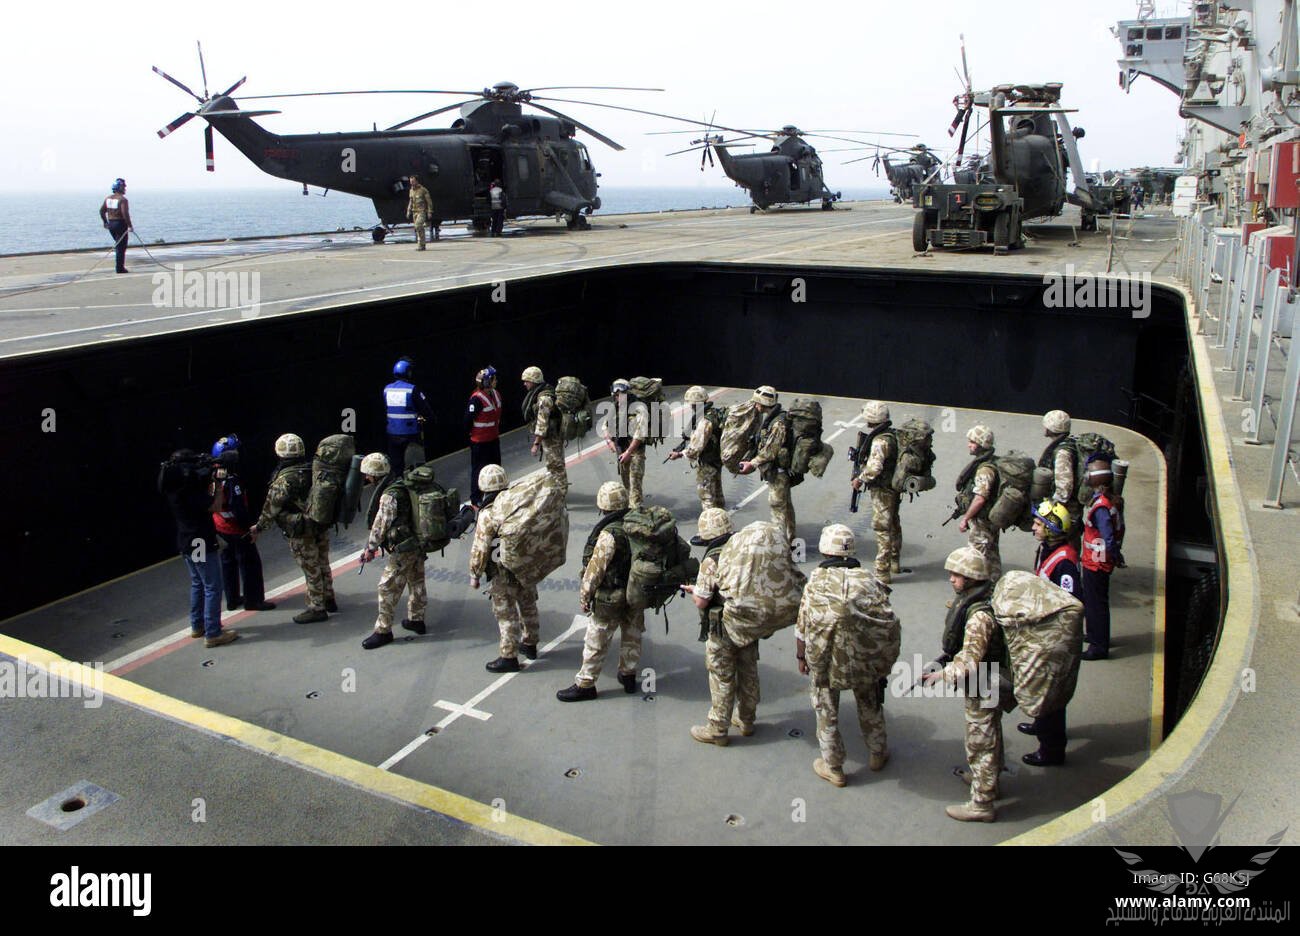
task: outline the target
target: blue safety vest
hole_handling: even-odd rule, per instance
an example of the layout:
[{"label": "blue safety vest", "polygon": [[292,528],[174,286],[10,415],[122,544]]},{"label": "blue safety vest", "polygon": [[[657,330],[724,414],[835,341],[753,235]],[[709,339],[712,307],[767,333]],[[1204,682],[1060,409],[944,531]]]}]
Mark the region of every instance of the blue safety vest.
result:
[{"label": "blue safety vest", "polygon": [[387,417],[387,434],[395,436],[416,436],[419,431],[415,395],[418,391],[412,383],[398,379],[384,388],[384,395]]}]

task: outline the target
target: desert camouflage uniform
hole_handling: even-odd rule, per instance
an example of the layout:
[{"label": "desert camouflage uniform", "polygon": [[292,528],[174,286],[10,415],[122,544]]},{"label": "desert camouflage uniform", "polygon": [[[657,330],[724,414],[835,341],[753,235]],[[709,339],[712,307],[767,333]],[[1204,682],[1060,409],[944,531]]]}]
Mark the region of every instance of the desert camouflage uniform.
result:
[{"label": "desert camouflage uniform", "polygon": [[[1004,761],[1001,722],[1002,709],[996,705],[986,706],[980,696],[968,694],[965,700],[965,749],[971,776],[970,800],[975,804],[992,808],[998,794],[999,775]],[[978,608],[967,616],[962,649],[953,660],[944,667],[943,676],[947,682],[955,684],[963,680],[984,658],[997,625],[990,610]]]},{"label": "desert camouflage uniform", "polygon": [[1071,531],[1069,539],[1078,547],[1081,536],[1084,507],[1077,499],[1078,480],[1075,476],[1075,461],[1074,446],[1063,444],[1056,449],[1053,458],[1053,498],[1067,508],[1071,519]]},{"label": "desert camouflage uniform", "polygon": [[500,637],[499,656],[507,659],[517,657],[519,643],[535,646],[539,639],[539,615],[537,605],[538,594],[536,586],[523,586],[510,571],[493,560],[492,553],[497,546],[498,533],[502,520],[497,514],[495,501],[479,510],[470,557],[470,576],[491,578],[491,608],[498,622]]},{"label": "desert camouflage uniform", "polygon": [[[738,708],[738,721],[751,726],[755,720],[759,694],[758,665],[759,656],[758,643],[754,641],[740,648],[727,636],[725,626],[711,628],[705,649],[711,700],[711,709],[707,720],[714,734],[723,735],[728,733],[733,711]],[[718,586],[718,556],[712,556],[702,560],[694,588],[694,595],[707,600],[713,596]]]},{"label": "desert camouflage uniform", "polygon": [[598,537],[590,559],[584,571],[580,588],[580,604],[585,609],[590,609],[591,619],[586,631],[582,664],[574,683],[581,688],[594,686],[603,666],[614,632],[620,631],[620,650],[618,670],[620,674],[636,674],[640,658],[644,629],[644,609],[629,606],[623,593],[614,601],[596,601],[597,592],[613,562],[619,557],[616,537],[606,528]]},{"label": "desert camouflage uniform", "polygon": [[[378,585],[378,615],[375,626],[377,632],[391,632],[395,608],[404,589],[409,588],[407,612],[409,621],[424,621],[427,602],[425,575],[425,553],[417,548],[409,551],[388,552],[386,564]],[[398,515],[397,496],[405,491],[389,489],[382,493],[376,516],[368,537],[367,550],[376,550],[383,546]]]},{"label": "desert camouflage uniform", "polygon": [[796,533],[795,511],[792,502],[789,472],[779,466],[788,432],[786,419],[775,419],[764,432],[756,455],[751,461],[752,465],[760,471],[760,476],[769,486],[769,503],[772,521],[781,528],[788,541],[793,541]]},{"label": "desert camouflage uniform", "polygon": [[564,443],[561,433],[559,416],[553,388],[538,394],[536,413],[532,434],[539,438],[545,465],[547,472],[567,489],[568,483],[564,452]]},{"label": "desert camouflage uniform", "polygon": [[417,184],[410,187],[407,214],[413,221],[419,246],[423,248],[426,244],[426,231],[433,208],[431,197],[427,189],[421,184]]},{"label": "desert camouflage uniform", "polygon": [[986,463],[978,468],[975,474],[973,494],[977,497],[982,496],[987,501],[981,514],[970,520],[968,526],[968,544],[984,555],[989,564],[990,580],[996,582],[1002,573],[999,544],[1000,532],[986,517],[992,502],[998,479],[997,471],[991,463]]},{"label": "desert camouflage uniform", "polygon": [[883,754],[887,747],[884,713],[877,681],[889,672],[899,653],[899,625],[888,599],[887,591],[879,587],[867,576],[850,576],[845,565],[824,565],[814,570],[803,593],[796,625],[796,636],[805,642],[805,657],[810,673],[810,694],[817,721],[817,736],[823,760],[833,768],[843,767],[845,752],[838,724],[840,690],[852,689],[856,701],[860,727],[869,753]]},{"label": "desert camouflage uniform", "polygon": [[894,435],[883,431],[873,439],[868,457],[859,478],[870,495],[873,509],[872,525],[877,545],[875,568],[877,577],[886,584],[890,582],[892,572],[901,571],[900,560],[902,534],[899,513],[900,495],[891,488],[892,478],[882,476],[891,459],[897,457],[897,446]]},{"label": "desert camouflage uniform", "polygon": [[[714,438],[714,426],[710,420],[701,416],[691,435],[688,443],[683,453],[685,458],[696,464],[697,493],[702,510],[714,507],[725,509],[725,500],[722,488],[722,470],[718,447],[719,439]],[[709,463],[716,460],[717,464]]]},{"label": "desert camouflage uniform", "polygon": [[[329,555],[329,533],[301,514],[311,486],[311,461],[305,458],[301,463],[280,469],[271,482],[257,526],[259,530],[268,529],[273,522],[280,526],[288,541],[290,552],[304,574],[307,596],[307,611],[322,611],[335,599]],[[297,535],[289,534],[292,528]]]},{"label": "desert camouflage uniform", "polygon": [[629,439],[640,441],[640,445],[626,460],[619,463],[620,480],[628,492],[628,507],[635,509],[643,504],[643,483],[646,461],[646,446],[648,413],[643,405],[631,405],[627,416]]}]

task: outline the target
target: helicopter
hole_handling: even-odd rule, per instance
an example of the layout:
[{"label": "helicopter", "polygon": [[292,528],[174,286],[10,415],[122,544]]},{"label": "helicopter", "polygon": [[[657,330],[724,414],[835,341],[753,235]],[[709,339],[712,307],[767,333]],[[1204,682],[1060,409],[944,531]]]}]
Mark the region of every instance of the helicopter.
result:
[{"label": "helicopter", "polygon": [[[1022,221],[1059,216],[1068,201],[1082,208],[1083,230],[1096,230],[1096,208],[1075,141],[1085,135],[1082,128],[1072,129],[1065,115],[1074,111],[1060,107],[1062,83],[998,85],[988,92],[972,92],[969,71],[965,71],[966,92],[954,99],[957,112],[948,133],[962,132],[954,163],[960,167],[975,107],[987,107],[990,147],[987,156],[966,163],[954,176],[952,184],[922,184],[913,189],[913,204],[918,210],[914,221],[913,246],[919,253],[931,246],[981,246],[991,241],[997,253],[1021,247]],[[1065,174],[1068,169],[1075,187],[1067,190]],[[961,56],[965,67],[964,43]]]},{"label": "helicopter", "polygon": [[[906,149],[879,145],[868,147],[875,150],[874,154],[848,160],[843,165],[847,165],[869,159],[873,161],[873,168],[878,176],[883,166],[894,202],[901,203],[912,198],[913,185],[936,179],[945,163],[935,152],[922,142]],[[902,154],[908,157],[906,162],[893,162],[890,154]],[[828,150],[825,152],[837,152],[845,150]],[[845,149],[861,149],[865,147],[853,147]]]},{"label": "helicopter", "polygon": [[[671,156],[689,152],[701,151],[701,172],[707,161],[712,166],[714,151],[725,175],[746,191],[752,200],[751,213],[784,204],[806,204],[820,199],[822,210],[831,210],[841,197],[841,192],[829,190],[824,181],[822,161],[816,150],[805,138],[816,137],[860,144],[865,141],[830,135],[824,131],[804,131],[790,124],[774,130],[737,129],[679,117],[670,117],[708,128],[702,138],[691,141],[690,147],[667,154]],[[730,148],[755,146],[747,139],[767,139],[773,142],[768,153],[733,154]],[[740,135],[729,140],[711,131],[716,129]],[[874,131],[835,131],[870,134],[913,136],[909,134],[890,134]],[[662,133],[697,132],[693,131],[658,131]]]},{"label": "helicopter", "polygon": [[[507,217],[562,217],[571,231],[590,227],[586,216],[600,207],[596,170],[586,146],[574,137],[579,129],[618,151],[625,147],[590,127],[540,102],[595,103],[540,96],[533,92],[565,89],[658,91],[663,89],[566,86],[522,89],[508,81],[477,91],[419,90],[397,91],[340,91],[244,96],[244,101],[363,94],[455,94],[470,98],[419,114],[382,130],[284,135],[270,132],[251,118],[280,112],[276,110],[242,110],[231,95],[246,82],[246,76],[219,94],[209,95],[201,47],[198,54],[203,78],[203,96],[155,66],[152,70],[196,99],[198,107],[181,115],[157,133],[163,139],[195,116],[205,119],[205,151],[208,171],[214,171],[213,128],[265,173],[302,183],[304,195],[309,185],[372,199],[380,223],[371,233],[377,244],[395,227],[406,222],[410,175],[419,175],[431,195],[435,230],[447,221],[468,220],[475,233],[487,232],[491,214],[489,187],[498,179],[505,193]],[[460,114],[447,129],[405,129],[425,119],[459,108]],[[523,104],[545,113],[546,117],[524,113]]]}]

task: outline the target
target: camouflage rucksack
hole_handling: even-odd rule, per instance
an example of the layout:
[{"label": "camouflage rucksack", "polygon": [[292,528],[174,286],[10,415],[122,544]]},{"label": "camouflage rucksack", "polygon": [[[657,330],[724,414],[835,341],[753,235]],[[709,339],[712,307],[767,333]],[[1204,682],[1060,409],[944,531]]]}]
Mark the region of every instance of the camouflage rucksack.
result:
[{"label": "camouflage rucksack", "polygon": [[805,626],[806,658],[813,687],[862,690],[874,687],[880,678],[888,676],[900,652],[901,631],[898,619],[887,604],[887,594],[871,571],[860,566],[846,566],[833,561],[814,570],[803,593],[800,612]]},{"label": "camouflage rucksack", "polygon": [[570,376],[560,378],[555,387],[555,397],[556,405],[561,415],[561,434],[564,441],[573,441],[581,437],[591,430],[594,421],[592,405],[587,389],[578,378]]},{"label": "camouflage rucksack", "polygon": [[[432,463],[407,470],[402,480],[391,485],[389,489],[400,489],[396,496],[406,496],[410,511],[409,519],[414,546],[426,554],[444,549],[450,541],[450,523],[459,513],[459,498],[457,489],[446,489],[436,482]],[[396,541],[392,548],[396,551],[404,551]]]},{"label": "camouflage rucksack", "polygon": [[897,493],[907,493],[911,496],[934,488],[937,484],[931,470],[935,460],[933,448],[933,429],[927,421],[917,418],[912,418],[893,430],[897,446],[897,456],[890,486]]},{"label": "camouflage rucksack", "polygon": [[632,509],[623,517],[622,526],[631,554],[631,562],[627,585],[627,600],[629,605],[655,610],[664,606],[684,583],[695,580],[700,564],[690,553],[689,544],[679,535],[676,523],[670,511],[663,507],[644,505]]},{"label": "camouflage rucksack", "polygon": [[663,390],[663,382],[661,378],[634,377],[629,382],[630,404],[644,404],[646,416],[646,435],[644,446],[656,445],[665,438],[668,420],[662,406],[666,400]]},{"label": "camouflage rucksack", "polygon": [[995,618],[1005,637],[1014,676],[1013,681],[1016,700],[1027,716],[1034,717],[1059,711],[1071,700],[1076,687],[1082,649],[1083,605],[1067,592],[1046,579],[1029,572],[1016,570],[1004,573],[995,587],[991,604]]},{"label": "camouflage rucksack", "polygon": [[355,442],[351,435],[338,434],[325,437],[318,445],[312,464],[312,482],[304,508],[304,516],[322,526],[330,526],[340,522],[340,509],[344,499],[344,490],[355,453]]},{"label": "camouflage rucksack", "polygon": [[1027,531],[1032,528],[1032,507],[1029,496],[1036,461],[1023,453],[1012,451],[1006,455],[995,457],[992,463],[998,474],[998,489],[988,509],[988,519],[995,529],[1002,530],[1015,526]]},{"label": "camouflage rucksack", "polygon": [[770,521],[755,521],[734,534],[727,542],[718,558],[718,587],[724,599],[723,623],[727,636],[740,648],[795,624],[806,578],[793,561],[789,545],[780,527]]},{"label": "camouflage rucksack", "polygon": [[1092,499],[1093,489],[1086,483],[1087,460],[1096,453],[1103,453],[1113,461],[1116,457],[1117,453],[1114,443],[1099,433],[1082,433],[1073,439],[1075,455],[1074,468],[1078,502],[1086,506]]},{"label": "camouflage rucksack", "polygon": [[834,454],[833,447],[821,440],[822,428],[822,409],[819,401],[795,399],[788,410],[787,435],[786,445],[790,448],[790,476],[801,478],[809,472],[820,479]]},{"label": "camouflage rucksack", "polygon": [[740,463],[752,459],[757,452],[757,431],[761,422],[762,414],[751,400],[730,407],[725,414],[720,441],[720,456],[724,467],[733,474],[738,474]]},{"label": "camouflage rucksack", "polygon": [[501,520],[498,532],[500,543],[499,563],[524,586],[534,585],[563,565],[566,556],[569,528],[564,488],[553,482],[548,472],[538,472],[498,494],[492,504]]}]

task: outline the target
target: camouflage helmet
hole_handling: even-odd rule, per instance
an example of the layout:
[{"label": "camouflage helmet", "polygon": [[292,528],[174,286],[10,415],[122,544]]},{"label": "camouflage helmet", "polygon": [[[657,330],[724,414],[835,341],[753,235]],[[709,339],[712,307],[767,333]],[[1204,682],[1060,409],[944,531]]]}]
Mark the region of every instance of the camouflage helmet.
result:
[{"label": "camouflage helmet", "polygon": [[709,400],[707,392],[702,386],[692,386],[684,393],[684,403],[693,404],[705,403]]},{"label": "camouflage helmet", "polygon": [[778,395],[775,389],[768,385],[764,385],[758,387],[753,393],[751,400],[755,403],[766,406],[774,405],[778,399]]},{"label": "camouflage helmet", "polygon": [[521,376],[521,380],[536,383],[540,383],[544,382],[544,378],[542,370],[536,366],[529,366],[523,372]]},{"label": "camouflage helmet", "polygon": [[276,440],[274,448],[275,454],[281,458],[299,457],[305,455],[305,445],[301,437],[292,433],[287,433],[282,435]]},{"label": "camouflage helmet", "polygon": [[619,481],[608,481],[601,485],[596,495],[596,506],[602,511],[610,512],[623,509],[628,506],[628,493],[625,487]]},{"label": "camouflage helmet", "polygon": [[1070,433],[1071,421],[1069,414],[1062,410],[1051,410],[1043,416],[1043,426],[1046,433],[1054,435]]},{"label": "camouflage helmet", "polygon": [[944,567],[946,571],[951,572],[972,580],[987,581],[991,575],[986,557],[972,546],[964,546],[951,552],[947,558]]},{"label": "camouflage helmet", "polygon": [[611,385],[611,394],[625,393],[630,391],[630,382],[625,378],[616,378]]},{"label": "camouflage helmet", "polygon": [[386,454],[379,452],[372,452],[364,457],[361,463],[360,470],[363,475],[382,477],[388,475],[391,471],[391,464]]},{"label": "camouflage helmet", "polygon": [[701,512],[698,521],[698,534],[700,539],[706,542],[730,533],[734,532],[729,513],[724,508],[708,508]]},{"label": "camouflage helmet", "polygon": [[1070,533],[1072,525],[1072,520],[1066,507],[1049,498],[1043,500],[1033,511],[1034,519],[1040,521],[1054,537],[1064,537]]},{"label": "camouflage helmet", "polygon": [[995,439],[993,431],[988,427],[984,425],[976,425],[969,430],[967,434],[967,440],[981,448],[986,450],[993,449],[995,445]]},{"label": "camouflage helmet", "polygon": [[478,485],[481,491],[485,493],[497,492],[506,488],[508,484],[508,479],[505,469],[498,465],[486,465],[480,470],[478,478]]},{"label": "camouflage helmet", "polygon": [[862,411],[864,417],[869,425],[877,425],[890,420],[890,412],[887,405],[879,401],[872,400],[866,402]]},{"label": "camouflage helmet", "polygon": [[833,556],[846,557],[854,555],[856,549],[854,535],[850,528],[842,524],[833,524],[822,529],[818,548],[820,553],[827,556]]}]

